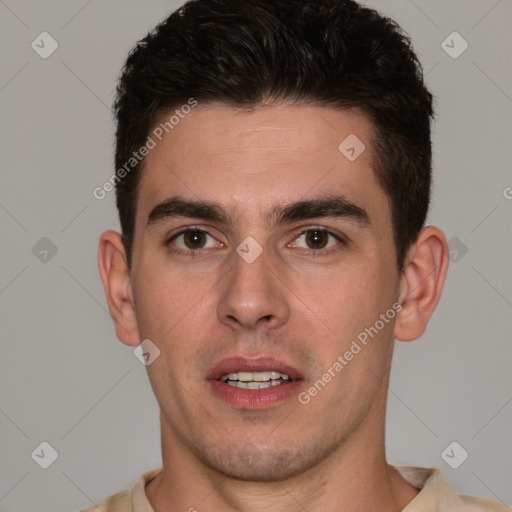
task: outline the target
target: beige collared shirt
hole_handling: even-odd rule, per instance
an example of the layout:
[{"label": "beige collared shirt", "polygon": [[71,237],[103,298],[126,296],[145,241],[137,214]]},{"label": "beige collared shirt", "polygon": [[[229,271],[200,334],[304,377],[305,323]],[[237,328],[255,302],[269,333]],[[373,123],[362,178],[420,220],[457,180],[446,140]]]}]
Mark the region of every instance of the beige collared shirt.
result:
[{"label": "beige collared shirt", "polygon": [[[405,480],[412,485],[420,490],[419,494],[404,508],[402,512],[511,512],[510,508],[498,502],[459,494],[448,485],[440,470],[432,468],[423,468],[395,466]],[[145,485],[159,474],[163,468],[159,468],[146,472],[139,477],[133,489],[113,494],[97,505],[79,512],[154,512],[145,493]]]}]

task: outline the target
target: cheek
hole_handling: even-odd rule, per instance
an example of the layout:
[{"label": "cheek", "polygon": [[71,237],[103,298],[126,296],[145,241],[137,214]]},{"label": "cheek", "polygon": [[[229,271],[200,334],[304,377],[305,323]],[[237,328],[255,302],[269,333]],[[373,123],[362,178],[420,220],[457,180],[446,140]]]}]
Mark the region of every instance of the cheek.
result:
[{"label": "cheek", "polygon": [[[208,330],[207,321],[212,318],[211,307],[211,300],[208,300],[208,293],[212,286],[202,280],[185,278],[178,272],[170,272],[164,269],[160,270],[155,266],[148,266],[150,270],[138,275],[137,295],[137,316],[141,338],[151,340],[160,350],[159,358],[147,368],[152,387],[159,401],[173,403],[177,408],[184,386],[179,383],[195,377],[195,362],[201,353],[203,336],[201,333]],[[174,376],[180,379],[175,381]]]},{"label": "cheek", "polygon": [[365,272],[342,275],[336,280],[332,280],[325,286],[324,293],[316,292],[315,300],[318,305],[323,305],[323,316],[326,320],[330,332],[328,340],[315,346],[322,368],[322,375],[317,375],[312,385],[319,379],[324,382],[328,381],[334,383],[327,385],[329,389],[317,403],[317,408],[330,407],[334,415],[339,415],[341,422],[346,410],[353,411],[354,416],[363,415],[373,401],[381,386],[381,382],[389,362],[393,345],[392,334],[396,312],[393,308],[393,295],[384,280],[378,280],[379,272],[369,270]]},{"label": "cheek", "polygon": [[209,343],[221,337],[222,333],[215,329],[219,327],[216,312],[220,285],[223,281],[223,274],[213,271],[199,274],[170,263],[159,256],[139,267],[136,282],[137,318],[142,339],[149,338],[160,348],[161,364],[148,366],[150,377],[153,372],[155,379],[168,379],[165,374],[180,375],[180,378],[194,380],[197,376],[197,364]]},{"label": "cheek", "polygon": [[[137,306],[137,315],[141,336],[158,339],[164,342],[175,337],[176,333],[183,329],[184,324],[189,326],[191,322],[198,326],[202,324],[197,317],[207,300],[208,291],[212,286],[208,279],[197,277],[171,269],[169,265],[152,263],[144,266],[144,271],[137,273],[134,292]],[[191,330],[187,336],[195,334]]]},{"label": "cheek", "polygon": [[382,277],[382,270],[379,265],[363,264],[359,263],[339,267],[334,270],[312,273],[306,277],[305,272],[300,280],[295,280],[294,293],[303,303],[322,320],[336,339],[337,343],[343,344],[343,340],[351,339],[363,328],[374,323],[385,310],[391,306],[392,295],[387,284]]},{"label": "cheek", "polygon": [[[365,264],[359,263],[338,268],[336,272],[305,281],[303,289],[299,293],[308,298],[310,310],[316,311],[328,328],[326,337],[316,344],[315,349],[322,368],[322,374],[315,377],[324,381],[332,378],[333,385],[328,384],[330,389],[318,403],[319,407],[331,400],[345,411],[348,404],[355,409],[366,407],[378,390],[380,381],[386,368],[392,346],[392,332],[396,312],[391,308],[394,302],[393,287],[393,272],[378,258],[371,259],[365,258]],[[380,316],[385,314],[384,321]]]}]

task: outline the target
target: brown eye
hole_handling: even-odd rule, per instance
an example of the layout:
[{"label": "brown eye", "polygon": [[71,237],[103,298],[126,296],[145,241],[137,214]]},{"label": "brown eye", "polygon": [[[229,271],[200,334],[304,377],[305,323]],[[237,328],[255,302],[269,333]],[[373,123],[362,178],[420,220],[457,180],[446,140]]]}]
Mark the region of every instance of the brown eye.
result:
[{"label": "brown eye", "polygon": [[305,240],[309,247],[313,249],[322,249],[327,245],[329,237],[328,233],[324,231],[315,230],[311,230],[306,233]]},{"label": "brown eye", "polygon": [[187,229],[173,236],[169,242],[172,245],[183,251],[192,253],[197,250],[198,251],[205,249],[219,248],[224,246],[211,235],[206,231],[198,229]]},{"label": "brown eye", "polygon": [[201,231],[188,231],[185,233],[183,233],[183,240],[186,246],[191,249],[196,249],[203,248],[206,243],[206,234]]},{"label": "brown eye", "polygon": [[343,240],[338,236],[331,232],[324,229],[317,228],[313,228],[304,231],[295,239],[294,246],[303,249],[307,249],[317,251],[334,247],[343,243]]}]

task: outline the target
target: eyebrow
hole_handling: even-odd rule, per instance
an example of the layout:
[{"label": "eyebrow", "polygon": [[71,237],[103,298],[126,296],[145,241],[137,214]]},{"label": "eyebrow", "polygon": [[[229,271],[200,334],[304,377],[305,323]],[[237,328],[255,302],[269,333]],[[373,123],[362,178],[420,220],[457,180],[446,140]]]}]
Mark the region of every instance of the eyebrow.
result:
[{"label": "eyebrow", "polygon": [[[324,197],[299,201],[284,205],[276,205],[268,212],[265,219],[267,227],[274,227],[278,225],[317,218],[341,218],[346,219],[365,229],[372,227],[368,213],[361,207],[350,201],[346,197],[337,195],[329,195]],[[233,220],[230,214],[219,204],[204,200],[196,200],[188,199],[178,196],[173,196],[156,205],[148,216],[146,228],[154,226],[175,218],[196,218],[204,221],[225,224],[233,224]]]}]

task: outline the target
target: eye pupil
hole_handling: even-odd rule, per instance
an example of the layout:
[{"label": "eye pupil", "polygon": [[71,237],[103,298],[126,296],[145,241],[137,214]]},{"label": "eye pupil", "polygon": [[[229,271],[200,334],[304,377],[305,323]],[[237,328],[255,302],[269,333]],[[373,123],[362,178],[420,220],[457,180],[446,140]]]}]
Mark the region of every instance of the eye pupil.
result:
[{"label": "eye pupil", "polygon": [[317,230],[311,230],[307,232],[306,239],[307,244],[313,248],[320,249],[326,246],[328,242],[328,238],[327,233]]},{"label": "eye pupil", "polygon": [[189,231],[184,234],[184,241],[187,247],[196,249],[202,247],[205,243],[205,237],[203,232],[197,231]]}]

